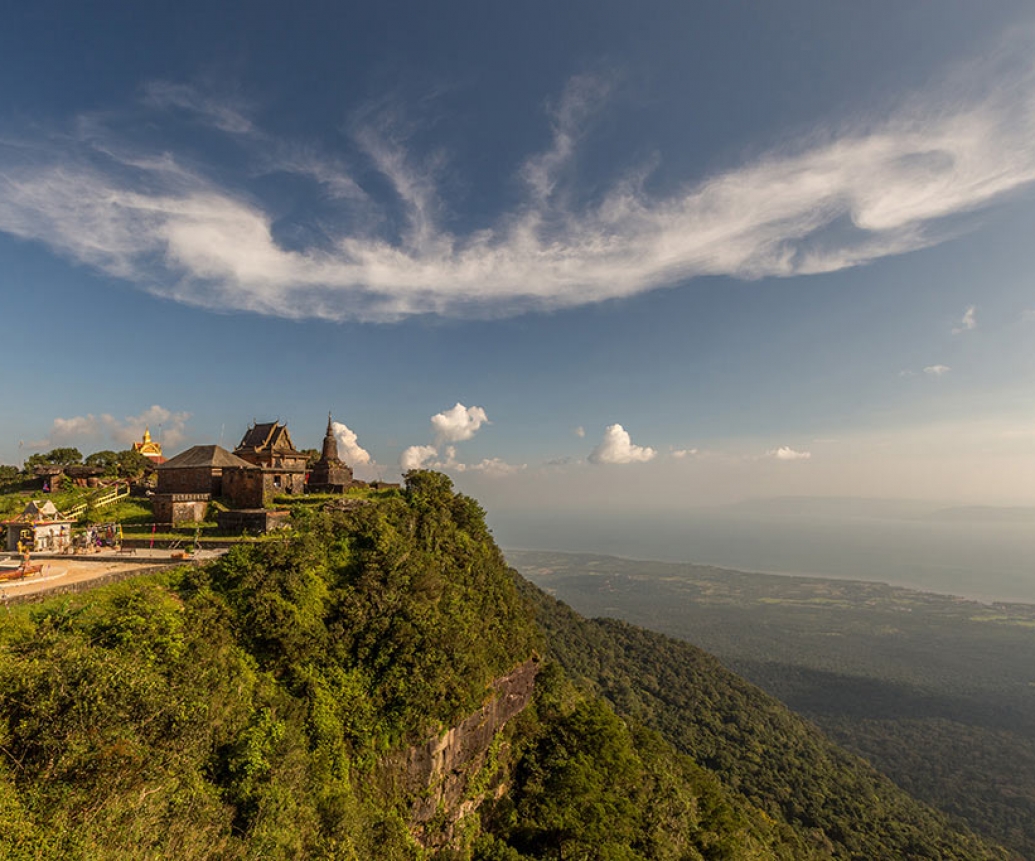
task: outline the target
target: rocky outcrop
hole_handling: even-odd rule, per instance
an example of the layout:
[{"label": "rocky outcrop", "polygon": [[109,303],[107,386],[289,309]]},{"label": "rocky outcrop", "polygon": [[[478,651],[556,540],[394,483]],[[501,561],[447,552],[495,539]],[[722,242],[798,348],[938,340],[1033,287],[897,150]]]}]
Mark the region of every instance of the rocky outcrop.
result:
[{"label": "rocky outcrop", "polygon": [[407,750],[405,765],[407,795],[414,799],[410,811],[410,826],[415,838],[428,849],[449,845],[460,821],[490,795],[497,795],[505,789],[505,773],[498,763],[505,758],[506,750],[493,749],[499,733],[506,723],[522,711],[531,701],[539,660],[533,657],[493,683],[494,695],[485,705],[445,733]]}]

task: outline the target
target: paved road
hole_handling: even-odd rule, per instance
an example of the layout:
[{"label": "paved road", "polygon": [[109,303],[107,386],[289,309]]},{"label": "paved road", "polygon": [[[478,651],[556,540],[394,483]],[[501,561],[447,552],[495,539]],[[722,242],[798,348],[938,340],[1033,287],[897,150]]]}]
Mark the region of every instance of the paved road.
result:
[{"label": "paved road", "polygon": [[[110,575],[128,574],[165,565],[185,564],[185,559],[168,550],[137,549],[134,553],[119,553],[109,550],[78,556],[41,554],[32,556],[32,563],[43,565],[42,571],[17,580],[0,580],[0,602],[6,599],[36,594],[95,580],[111,580]],[[13,554],[6,557],[0,555],[0,571],[17,567],[20,558]],[[199,561],[208,561],[222,555],[225,549],[201,550],[195,558]]]}]

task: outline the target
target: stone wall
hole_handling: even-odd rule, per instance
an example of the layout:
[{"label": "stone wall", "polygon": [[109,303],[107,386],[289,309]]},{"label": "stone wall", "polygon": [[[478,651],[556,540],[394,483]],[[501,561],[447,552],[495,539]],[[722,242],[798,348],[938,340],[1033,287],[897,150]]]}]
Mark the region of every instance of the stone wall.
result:
[{"label": "stone wall", "polygon": [[224,495],[231,504],[240,508],[262,508],[265,503],[264,485],[262,471],[256,468],[230,467],[224,471],[223,478]]},{"label": "stone wall", "polygon": [[165,524],[190,523],[204,521],[210,496],[206,493],[160,493],[152,496],[153,515],[156,523]]},{"label": "stone wall", "polygon": [[222,495],[222,470],[208,466],[158,469],[157,489],[159,493],[168,494],[188,494],[205,493],[217,496]]}]

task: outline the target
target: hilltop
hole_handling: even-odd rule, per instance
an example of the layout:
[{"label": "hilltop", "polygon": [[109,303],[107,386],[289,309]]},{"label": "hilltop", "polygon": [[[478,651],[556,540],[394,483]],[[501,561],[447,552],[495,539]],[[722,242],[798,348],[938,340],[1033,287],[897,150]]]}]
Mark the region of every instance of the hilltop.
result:
[{"label": "hilltop", "polygon": [[13,858],[210,858],[475,859],[789,859],[874,858],[1006,859],[1008,853],[949,823],[701,651],[630,626],[584,620],[511,572],[485,526],[483,510],[438,473],[414,472],[403,489],[341,512],[299,506],[286,533],[232,549],[219,561],[176,569],[32,607],[11,608],[0,637],[0,854]]}]

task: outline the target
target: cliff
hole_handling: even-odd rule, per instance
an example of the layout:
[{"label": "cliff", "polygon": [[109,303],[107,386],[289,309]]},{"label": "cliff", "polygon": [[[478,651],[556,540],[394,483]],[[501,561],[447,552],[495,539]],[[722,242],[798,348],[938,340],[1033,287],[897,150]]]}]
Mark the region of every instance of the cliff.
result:
[{"label": "cliff", "polygon": [[408,823],[417,841],[426,848],[442,848],[455,844],[460,823],[488,797],[498,797],[508,788],[507,751],[494,748],[506,723],[526,708],[531,701],[539,665],[536,658],[523,663],[512,672],[493,681],[490,700],[475,712],[441,734],[434,735],[423,744],[411,747],[403,757],[392,757],[386,764],[390,771],[403,775],[405,794],[414,799],[409,810]]}]

